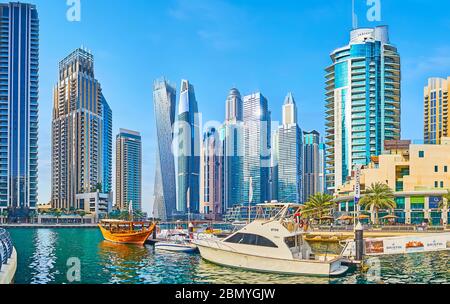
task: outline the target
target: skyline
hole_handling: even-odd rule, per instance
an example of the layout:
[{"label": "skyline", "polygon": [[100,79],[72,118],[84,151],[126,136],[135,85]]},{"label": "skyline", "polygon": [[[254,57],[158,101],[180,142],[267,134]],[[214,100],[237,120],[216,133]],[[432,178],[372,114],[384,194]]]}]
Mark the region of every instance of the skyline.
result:
[{"label": "skyline", "polygon": [[[205,120],[225,121],[225,101],[230,88],[236,86],[244,96],[258,90],[268,98],[273,120],[281,121],[281,107],[287,92],[292,91],[296,97],[299,109],[299,125],[305,130],[317,129],[323,136],[324,122],[324,68],[330,64],[329,54],[332,50],[347,43],[351,26],[351,1],[337,1],[331,4],[286,2],[284,7],[273,7],[273,3],[249,1],[243,4],[232,1],[191,1],[189,7],[178,1],[136,1],[134,7],[143,7],[148,9],[130,11],[118,1],[105,1],[99,0],[94,3],[83,1],[81,22],[70,23],[65,18],[67,8],[65,1],[49,4],[44,1],[28,1],[37,4],[41,23],[40,120],[39,203],[46,203],[50,197],[50,153],[51,96],[57,73],[57,63],[74,49],[82,45],[88,45],[96,59],[96,77],[102,81],[103,90],[113,112],[113,134],[116,135],[119,128],[135,129],[143,133],[143,189],[148,189],[143,194],[144,211],[151,212],[156,150],[157,144],[152,99],[152,82],[162,76],[177,84],[184,77],[195,84],[199,109]],[[423,89],[429,77],[446,77],[445,71],[450,65],[450,57],[444,53],[450,49],[449,45],[435,43],[436,36],[428,32],[432,28],[450,28],[442,9],[445,1],[434,2],[416,1],[411,7],[385,0],[383,4],[382,22],[361,22],[361,26],[389,25],[392,39],[398,48],[403,60],[403,88],[402,117],[415,117],[411,120],[402,119],[402,138],[423,139],[423,128],[408,121],[423,121]],[[128,23],[125,33],[114,35],[101,35],[116,29],[113,25],[117,21],[116,14],[119,10],[124,14],[136,13],[136,18]],[[157,14],[153,11],[162,11],[163,25],[156,28],[164,33],[146,33],[144,39],[139,31],[127,38],[130,43],[124,43],[125,35],[152,23],[158,24]],[[395,19],[395,11],[400,8],[416,23],[415,31],[410,31],[408,22]],[[167,48],[161,51],[135,47],[144,41],[147,46],[157,47],[164,43],[164,34],[172,39]],[[189,60],[180,55],[180,48],[189,38],[193,38],[190,47]],[[264,52],[256,54],[254,45],[274,45],[278,46],[263,48]],[[214,35],[201,31],[207,24],[219,34]],[[51,43],[61,37],[70,37],[71,43]],[[94,23],[95,11],[101,8],[108,11],[98,16],[98,23]],[[259,27],[265,24],[277,25],[258,34]],[[313,27],[328,18],[331,26]],[[92,35],[87,34],[94,24],[97,31]],[[324,40],[324,31],[329,32],[331,27],[333,33]],[[429,11],[420,11],[421,4],[427,5]],[[269,9],[273,11],[271,15],[260,16]],[[224,18],[230,11],[235,17],[230,19]],[[435,49],[428,49],[428,43],[436,45]],[[285,40],[295,34],[298,39]],[[204,12],[207,17],[195,19]],[[440,16],[432,13],[435,6]],[[421,32],[426,36],[416,41]],[[214,101],[214,107],[210,107],[208,100]],[[150,20],[139,20],[143,15]],[[116,36],[121,37],[116,46]],[[430,58],[420,63],[421,58]],[[218,64],[213,69],[210,63]],[[433,19],[426,18],[428,13]],[[166,23],[173,23],[165,28]]]}]

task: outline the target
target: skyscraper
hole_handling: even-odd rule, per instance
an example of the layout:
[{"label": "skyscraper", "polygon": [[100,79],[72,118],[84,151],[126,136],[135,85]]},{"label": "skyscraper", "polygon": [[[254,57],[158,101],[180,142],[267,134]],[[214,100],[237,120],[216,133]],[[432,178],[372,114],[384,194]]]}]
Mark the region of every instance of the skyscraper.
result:
[{"label": "skyscraper", "polygon": [[224,194],[223,189],[224,184],[223,165],[224,161],[223,152],[223,142],[221,138],[220,131],[210,127],[204,136],[202,148],[202,155],[203,159],[201,162],[202,166],[201,168],[202,176],[201,180],[204,184],[200,186],[203,193],[200,194],[202,198],[201,203],[202,208],[201,213],[205,215],[207,219],[220,220],[224,212],[223,205]]},{"label": "skyscraper", "polygon": [[201,140],[199,126],[198,106],[196,101],[194,87],[186,80],[182,80],[181,86],[178,121],[178,138],[177,136],[178,148],[177,154],[178,162],[178,179],[177,212],[182,216],[190,213],[199,214],[200,200],[199,194],[200,186],[200,152]]},{"label": "skyscraper", "polygon": [[372,28],[364,28],[353,30],[349,44],[332,52],[331,57],[333,64],[326,69],[326,133],[327,159],[327,187],[331,192],[344,183],[357,165],[367,165],[370,161],[372,156],[378,156],[383,152],[385,140],[400,140],[400,104],[401,94],[400,82],[401,78],[400,57],[396,47],[390,43],[387,26]]},{"label": "skyscraper", "polygon": [[283,122],[278,131],[278,200],[283,203],[303,203],[303,185],[302,181],[303,161],[303,153],[302,132],[297,122],[297,107],[293,96],[290,92],[286,98],[283,107]]},{"label": "skyscraper", "polygon": [[102,109],[103,117],[103,139],[102,137],[103,145],[103,166],[102,170],[103,174],[102,179],[102,193],[112,193],[112,145],[112,128],[113,130],[112,121],[112,111],[106,100],[102,94],[102,99],[103,111]]},{"label": "skyscraper", "polygon": [[449,100],[450,84],[450,76],[446,79],[436,78],[430,78],[427,85],[424,89],[424,110],[425,115],[424,122],[424,139],[426,144],[441,144],[442,137],[448,137],[449,133],[449,116],[448,112],[449,108],[448,104]]},{"label": "skyscraper", "polygon": [[271,114],[268,108],[268,100],[259,92],[244,97],[243,101],[244,141],[243,176],[242,186],[243,191],[241,203],[247,203],[251,200],[249,196],[250,182],[252,180],[253,192],[253,196],[251,202],[254,204],[262,203],[270,199],[270,184],[271,150]]},{"label": "skyscraper", "polygon": [[77,194],[87,193],[104,190],[99,188],[101,184],[104,189],[111,186],[108,172],[109,168],[108,160],[109,156],[108,145],[109,130],[104,130],[105,127],[110,128],[111,121],[110,110],[102,93],[101,86],[94,74],[94,58],[91,53],[83,49],[77,49],[59,63],[59,80],[54,89],[54,97],[52,131],[52,207],[61,209],[80,208],[76,199]]},{"label": "skyscraper", "polygon": [[224,145],[224,211],[243,202],[243,140],[243,105],[241,95],[237,89],[233,88],[230,91],[226,101],[226,120],[223,127]]},{"label": "skyscraper", "polygon": [[142,210],[142,142],[140,133],[129,130],[121,129],[116,139],[116,202],[115,200],[116,207],[120,210],[127,210],[130,203],[132,202],[133,206],[133,210]]},{"label": "skyscraper", "polygon": [[39,82],[39,21],[37,9],[34,5],[19,3],[11,3],[7,4],[0,4],[0,28],[1,32],[0,47],[1,54],[0,59],[0,161],[0,212],[8,208],[11,212],[10,217],[26,217],[29,210],[36,208],[38,191],[38,104]]},{"label": "skyscraper", "polygon": [[322,193],[323,191],[320,184],[321,173],[320,169],[321,153],[320,145],[321,145],[319,132],[315,131],[309,132],[303,132],[304,156],[303,178],[304,177],[303,183],[304,199],[307,200],[313,195],[317,193]]},{"label": "skyscraper", "polygon": [[154,216],[163,220],[168,220],[172,218],[176,211],[176,191],[175,162],[172,147],[174,135],[173,130],[175,122],[176,98],[176,88],[164,79],[155,81],[153,87],[153,99],[158,143],[154,192]]}]

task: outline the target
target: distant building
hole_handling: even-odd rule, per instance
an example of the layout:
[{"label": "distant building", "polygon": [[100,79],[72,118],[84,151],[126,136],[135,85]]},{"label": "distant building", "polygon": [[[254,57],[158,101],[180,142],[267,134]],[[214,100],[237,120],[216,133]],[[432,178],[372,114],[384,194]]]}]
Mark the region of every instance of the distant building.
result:
[{"label": "distant building", "polygon": [[271,114],[268,108],[268,100],[259,92],[243,97],[243,129],[244,136],[243,179],[242,183],[243,187],[243,199],[241,203],[248,203],[249,199],[250,181],[252,181],[253,195],[251,203],[256,204],[263,203],[270,199],[270,186],[269,181],[270,177],[271,155],[270,147],[271,141]]},{"label": "distant building", "polygon": [[450,91],[450,76],[446,79],[436,78],[430,78],[427,85],[424,89],[424,139],[426,144],[441,144],[441,138],[449,136],[449,97],[448,95]]},{"label": "distant building", "polygon": [[324,176],[323,161],[324,161],[323,156],[324,150],[321,141],[320,137],[320,133],[315,130],[311,132],[303,132],[304,158],[303,176],[304,178],[303,183],[303,187],[304,195],[303,196],[306,201],[313,195],[324,192],[323,181]]},{"label": "distant building", "polygon": [[302,180],[303,170],[303,137],[302,132],[297,122],[297,107],[293,96],[290,92],[286,98],[283,107],[283,121],[278,130],[278,201],[284,203],[303,203],[303,184]]},{"label": "distant building", "polygon": [[1,27],[0,52],[0,63],[1,67],[0,80],[0,212],[10,209],[9,219],[26,218],[29,211],[36,209],[38,194],[38,126],[39,120],[38,116],[39,72],[39,19],[37,10],[35,5],[13,2],[0,4]]},{"label": "distant building", "polygon": [[351,38],[349,44],[332,52],[331,56],[332,64],[326,70],[326,123],[327,189],[332,192],[350,177],[356,166],[367,165],[370,161],[372,156],[378,156],[384,151],[384,140],[400,140],[401,128],[400,122],[401,112],[401,67],[400,56],[395,46],[390,43],[387,26],[371,28],[362,28],[351,31]]},{"label": "distant building", "polygon": [[200,198],[199,194],[200,188],[200,151],[201,141],[199,125],[198,106],[195,96],[194,87],[187,80],[183,80],[181,84],[180,101],[178,109],[178,135],[177,137],[179,150],[177,151],[178,165],[178,181],[177,185],[178,189],[177,200],[177,213],[181,216],[187,215],[188,213],[199,214],[200,204]]},{"label": "distant building", "polygon": [[76,199],[77,194],[89,193],[98,190],[111,190],[111,179],[109,175],[111,157],[110,144],[111,113],[102,92],[101,86],[94,74],[94,58],[91,53],[83,49],[77,49],[59,63],[59,80],[54,89],[52,132],[52,207],[60,209],[79,209]]},{"label": "distant building", "polygon": [[224,193],[223,189],[224,183],[223,166],[224,162],[223,153],[223,142],[221,138],[220,131],[214,128],[210,128],[205,134],[203,139],[201,169],[202,176],[201,195],[201,206],[200,213],[204,215],[206,219],[216,220],[220,220],[224,211],[223,207]]},{"label": "distant building", "polygon": [[244,142],[243,123],[243,104],[240,92],[236,89],[232,88],[230,91],[226,101],[226,120],[222,130],[224,138],[224,210],[239,204],[243,203],[243,168],[244,150],[243,146]]},{"label": "distant building", "polygon": [[103,95],[102,94],[102,99],[103,111],[102,109],[103,117],[103,165],[102,170],[103,174],[102,179],[102,192],[108,194],[112,192],[112,164],[113,160],[112,156],[113,142],[113,126],[112,113],[111,109]]},{"label": "distant building", "polygon": [[153,87],[153,98],[157,136],[158,145],[157,152],[156,166],[154,190],[154,216],[165,221],[171,219],[176,212],[176,176],[174,155],[172,149],[174,134],[175,115],[176,105],[176,88],[164,79],[155,81]]},{"label": "distant building", "polygon": [[116,199],[115,203],[118,210],[127,210],[130,203],[132,202],[134,210],[142,210],[142,140],[139,132],[129,130],[121,129],[116,139],[116,192],[115,190]]},{"label": "distant building", "polygon": [[[433,225],[448,224],[448,210],[442,210],[439,205],[443,195],[447,194],[450,187],[450,164],[449,160],[450,150],[450,138],[442,138],[440,145],[415,145],[408,141],[386,141],[385,146],[386,152],[378,157],[374,157],[371,163],[361,171],[361,189],[362,195],[373,184],[378,182],[386,184],[395,192],[395,198],[397,205],[394,215],[398,217],[397,222],[411,224],[420,224],[427,220]],[[355,208],[354,203],[354,190],[355,182],[353,177],[349,182],[338,188],[336,192],[339,212],[344,213],[353,212]],[[390,210],[380,210],[379,218],[389,214]]]},{"label": "distant building", "polygon": [[84,210],[88,215],[92,215],[95,219],[97,223],[100,220],[108,217],[112,210],[112,203],[113,199],[111,193],[105,194],[98,192],[80,194],[76,195],[77,205],[79,205],[81,210]]}]

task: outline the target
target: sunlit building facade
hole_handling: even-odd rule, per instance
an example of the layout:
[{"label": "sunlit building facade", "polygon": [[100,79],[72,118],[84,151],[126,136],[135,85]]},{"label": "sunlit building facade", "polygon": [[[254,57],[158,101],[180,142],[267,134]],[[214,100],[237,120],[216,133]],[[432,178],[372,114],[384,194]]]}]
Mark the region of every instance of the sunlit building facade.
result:
[{"label": "sunlit building facade", "polygon": [[37,9],[34,5],[19,3],[11,3],[7,4],[0,4],[0,29],[1,33],[0,46],[0,179],[0,212],[9,209],[11,218],[20,218],[27,217],[28,211],[36,209],[38,192],[38,105],[39,83],[39,21]]},{"label": "sunlit building facade", "polygon": [[448,96],[450,89],[450,76],[446,79],[438,78],[430,78],[427,85],[424,89],[424,139],[426,144],[440,144],[443,137],[448,137],[449,133],[449,96]]},{"label": "sunlit building facade", "polygon": [[356,166],[369,164],[372,156],[380,155],[384,150],[384,140],[393,140],[400,139],[400,118],[401,80],[400,57],[396,47],[390,43],[387,26],[372,28],[364,28],[353,30],[349,44],[332,52],[331,57],[333,64],[326,69],[326,153],[327,189],[332,192],[346,181],[351,175]]}]

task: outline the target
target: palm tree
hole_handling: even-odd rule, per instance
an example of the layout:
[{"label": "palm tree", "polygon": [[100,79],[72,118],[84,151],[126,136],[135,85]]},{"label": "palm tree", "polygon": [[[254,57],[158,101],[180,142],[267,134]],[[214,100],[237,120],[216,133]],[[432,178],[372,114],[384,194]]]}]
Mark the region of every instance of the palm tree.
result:
[{"label": "palm tree", "polygon": [[323,193],[318,193],[309,197],[309,201],[305,204],[305,208],[302,213],[309,217],[314,217],[314,216],[319,218],[319,222],[321,223],[321,219],[323,215],[330,214],[330,212],[333,208],[335,204],[333,200],[333,196]]},{"label": "palm tree", "polygon": [[62,214],[63,213],[61,209],[54,209],[53,214],[56,218],[57,220],[56,222],[58,225],[59,219]]},{"label": "palm tree", "polygon": [[439,207],[442,211],[447,210],[448,210],[450,199],[450,190],[447,190],[447,194],[444,194],[440,202],[439,203]]},{"label": "palm tree", "polygon": [[76,212],[81,218],[81,223],[84,224],[84,218],[87,214],[88,213],[81,209]]},{"label": "palm tree", "polygon": [[378,224],[378,214],[379,210],[392,210],[396,208],[395,196],[391,188],[386,184],[379,182],[378,183],[372,184],[371,187],[366,190],[364,195],[359,202],[361,206],[367,211],[372,210],[375,215],[375,224]]},{"label": "palm tree", "polygon": [[9,215],[8,211],[4,210],[5,211],[1,212],[0,216],[2,217],[2,222],[3,220],[5,224],[7,223],[8,215]]}]

